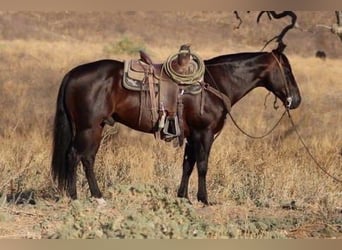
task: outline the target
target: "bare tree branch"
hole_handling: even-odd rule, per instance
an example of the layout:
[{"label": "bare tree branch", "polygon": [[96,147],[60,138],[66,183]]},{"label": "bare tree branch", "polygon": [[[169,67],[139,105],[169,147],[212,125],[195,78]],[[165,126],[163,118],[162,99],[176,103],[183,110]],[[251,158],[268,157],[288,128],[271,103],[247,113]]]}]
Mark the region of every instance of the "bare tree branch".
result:
[{"label": "bare tree branch", "polygon": [[331,26],[322,24],[317,24],[316,27],[321,27],[329,29],[332,33],[337,35],[341,40],[342,42],[342,11],[335,11],[336,19],[336,23],[332,24]]},{"label": "bare tree branch", "polygon": [[[239,29],[241,25],[243,22],[243,21],[239,15],[238,11],[234,11],[234,14],[237,20],[238,19],[239,20],[239,24],[233,28],[235,29],[233,30]],[[248,14],[250,11],[247,11]]]},{"label": "bare tree branch", "polygon": [[[260,11],[257,17],[257,23],[259,23],[262,16],[266,14],[269,20],[276,19],[280,19],[289,16],[291,19],[291,23],[284,27],[284,29],[277,35],[271,39],[266,42],[262,50],[271,42],[275,40],[278,44],[277,51],[283,51],[286,46],[283,41],[284,36],[286,35],[289,30],[293,29],[297,29],[306,32],[312,33],[316,33],[314,30],[306,29],[300,26],[297,22],[297,15],[292,11],[285,11],[278,13],[274,11]],[[342,41],[342,11],[335,11],[336,19],[336,23],[330,25],[318,24],[314,27],[321,27],[329,29],[332,33],[337,35]],[[235,29],[239,29],[243,22],[243,21],[238,12],[239,11],[234,11],[235,16],[238,21],[239,19],[239,24],[233,28]],[[251,13],[248,10],[247,13]]]},{"label": "bare tree branch", "polygon": [[273,19],[271,18],[280,19],[284,17],[289,16],[291,17],[291,24],[287,25],[281,32],[280,34],[267,41],[263,48],[264,49],[271,41],[275,40],[278,42],[278,46],[277,50],[282,51],[284,50],[286,46],[284,42],[283,43],[283,39],[285,35],[289,30],[294,28],[296,24],[297,17],[295,13],[291,11],[284,11],[280,13],[276,13],[275,11],[261,11],[258,16],[257,19],[257,23],[259,23],[261,16],[265,13],[267,13],[268,16],[271,21]]},{"label": "bare tree branch", "polygon": [[239,24],[238,25],[234,27],[234,31],[235,29],[239,29],[243,21],[242,20],[237,11],[234,11],[234,12],[236,19],[240,20],[239,21]]},{"label": "bare tree branch", "polygon": [[335,11],[337,22],[338,26],[341,26],[342,16],[342,11]]},{"label": "bare tree branch", "polygon": [[261,17],[265,12],[268,16],[269,20],[272,20],[272,18],[269,12],[270,11],[262,11],[258,14],[257,19],[257,23],[259,23]]}]

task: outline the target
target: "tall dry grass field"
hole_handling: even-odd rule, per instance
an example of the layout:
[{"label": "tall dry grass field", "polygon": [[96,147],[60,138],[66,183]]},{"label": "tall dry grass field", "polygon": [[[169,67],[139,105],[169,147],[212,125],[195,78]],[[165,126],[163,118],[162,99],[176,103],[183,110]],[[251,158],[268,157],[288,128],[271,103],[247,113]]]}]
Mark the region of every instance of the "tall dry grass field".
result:
[{"label": "tall dry grass field", "polygon": [[[209,162],[208,183],[209,199],[216,205],[204,207],[196,202],[197,177],[194,171],[190,184],[190,197],[192,205],[175,197],[180,180],[183,148],[176,148],[164,142],[154,140],[153,136],[137,132],[120,125],[106,128],[96,162],[95,171],[108,206],[100,209],[89,197],[88,185],[81,167],[78,172],[79,201],[73,202],[58,193],[50,175],[52,125],[58,88],[65,73],[76,65],[103,58],[113,58],[122,60],[137,56],[137,49],[144,48],[151,53],[155,61],[161,61],[176,50],[181,43],[192,42],[197,53],[206,58],[226,53],[260,50],[265,33],[251,35],[252,17],[246,17],[249,21],[237,36],[242,38],[238,46],[234,42],[234,33],[228,28],[234,25],[234,19],[229,19],[230,13],[197,12],[193,13],[155,13],[154,19],[173,27],[181,20],[188,28],[189,34],[185,35],[179,31],[165,41],[157,39],[168,33],[160,33],[160,26],[153,26],[148,13],[120,13],[120,19],[127,22],[117,23],[104,14],[91,15],[81,14],[24,12],[20,13],[0,13],[1,22],[5,28],[0,41],[0,198],[0,238],[311,238],[342,238],[342,184],[334,181],[317,168],[299,141],[294,129],[286,117],[271,135],[261,140],[253,140],[240,133],[228,117],[224,129],[213,145]],[[324,61],[316,58],[308,52],[297,53],[297,47],[288,40],[289,58],[302,95],[302,105],[291,112],[297,129],[318,162],[331,174],[342,180],[342,94],[341,75],[342,61],[338,53]],[[282,114],[282,106],[277,111],[273,107],[273,98],[263,89],[256,89],[234,106],[232,114],[243,129],[253,134],[261,134],[268,130]],[[153,38],[135,28],[133,23],[143,15]],[[214,34],[210,40],[205,33],[200,35],[201,25],[211,25]],[[17,23],[16,33],[5,26],[14,19]],[[310,20],[315,13],[301,13]],[[114,25],[116,31],[109,35],[105,32],[108,28],[112,32]],[[314,49],[317,45],[316,41],[307,46]],[[94,25],[87,28],[83,21]],[[113,27],[107,21],[113,21]]]}]

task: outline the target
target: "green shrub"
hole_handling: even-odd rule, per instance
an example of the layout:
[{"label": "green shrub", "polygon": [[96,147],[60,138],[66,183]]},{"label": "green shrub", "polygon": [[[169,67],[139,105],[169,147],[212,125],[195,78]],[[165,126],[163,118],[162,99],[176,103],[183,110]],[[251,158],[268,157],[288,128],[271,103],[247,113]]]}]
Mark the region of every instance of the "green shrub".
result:
[{"label": "green shrub", "polygon": [[107,54],[124,54],[133,55],[138,53],[140,49],[141,50],[145,50],[145,49],[144,45],[140,43],[140,42],[127,37],[123,37],[123,38],[115,42],[109,44],[104,47],[104,52]]}]

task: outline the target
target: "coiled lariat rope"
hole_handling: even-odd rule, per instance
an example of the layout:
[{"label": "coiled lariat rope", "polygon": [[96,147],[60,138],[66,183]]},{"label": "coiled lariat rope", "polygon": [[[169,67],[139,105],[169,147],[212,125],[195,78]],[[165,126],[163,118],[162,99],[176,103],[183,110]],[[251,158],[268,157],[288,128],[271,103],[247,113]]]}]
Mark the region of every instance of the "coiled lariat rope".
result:
[{"label": "coiled lariat rope", "polygon": [[170,78],[179,83],[184,84],[193,84],[193,83],[201,81],[205,71],[205,67],[204,62],[198,55],[194,53],[189,53],[192,57],[194,62],[196,63],[196,67],[194,71],[188,74],[182,74],[178,72],[175,71],[172,67],[172,62],[177,58],[179,54],[183,53],[185,52],[181,51],[173,55],[169,56],[165,63],[163,65],[165,72]]}]

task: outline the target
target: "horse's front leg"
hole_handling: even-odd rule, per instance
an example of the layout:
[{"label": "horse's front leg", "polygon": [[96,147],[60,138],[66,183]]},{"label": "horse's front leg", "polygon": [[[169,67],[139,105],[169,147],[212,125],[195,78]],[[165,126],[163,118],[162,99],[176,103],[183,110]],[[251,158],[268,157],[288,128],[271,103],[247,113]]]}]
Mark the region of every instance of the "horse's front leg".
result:
[{"label": "horse's front leg", "polygon": [[209,155],[214,138],[212,133],[208,131],[209,132],[203,132],[199,133],[196,139],[197,139],[196,148],[195,146],[196,154],[196,158],[198,173],[198,189],[197,198],[198,200],[206,205],[209,205],[207,191],[206,182],[206,178],[208,167],[208,163]]},{"label": "horse's front leg", "polygon": [[183,170],[182,177],[180,185],[178,192],[178,197],[182,198],[186,198],[189,199],[188,196],[188,189],[189,179],[193,170],[196,160],[194,145],[191,139],[189,138],[188,137],[187,142],[185,148],[183,162]]}]

